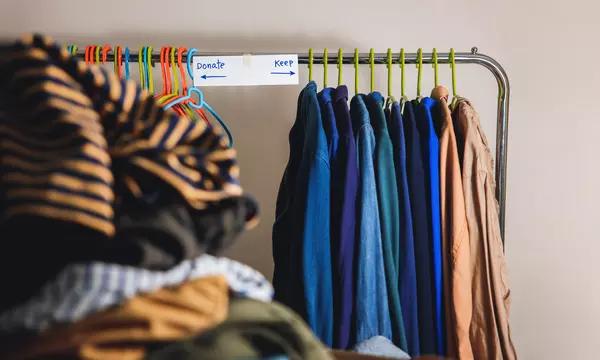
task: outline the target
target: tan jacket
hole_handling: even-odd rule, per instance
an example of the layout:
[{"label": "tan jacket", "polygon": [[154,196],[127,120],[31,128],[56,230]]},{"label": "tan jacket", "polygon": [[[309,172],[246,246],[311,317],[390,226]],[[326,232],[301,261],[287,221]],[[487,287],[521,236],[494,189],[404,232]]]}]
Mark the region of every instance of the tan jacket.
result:
[{"label": "tan jacket", "polygon": [[221,276],[214,276],[189,281],[177,287],[160,289],[154,292],[134,297],[121,305],[92,315],[75,323],[50,329],[33,339],[20,350],[5,358],[10,359],[46,358],[52,355],[69,356],[81,359],[116,359],[123,360],[144,358],[145,352],[145,344],[151,342],[176,340],[191,336],[213,327],[224,320],[228,313],[229,298],[227,281]]},{"label": "tan jacket", "polygon": [[439,139],[440,151],[440,193],[441,199],[443,264],[445,303],[448,357],[466,359],[473,359],[469,331],[472,316],[471,267],[469,233],[459,158],[456,139],[450,110],[447,102],[448,90],[439,85],[431,94],[440,101],[440,135]]},{"label": "tan jacket", "polygon": [[[510,335],[509,321],[510,293],[507,280],[506,266],[498,218],[498,205],[495,195],[495,184],[493,158],[486,138],[480,126],[479,117],[468,100],[460,98],[457,103],[452,114],[462,168],[462,178],[469,233],[470,259],[472,282],[472,315],[470,327],[470,343],[474,359],[516,359],[516,353]],[[459,333],[459,344],[464,340]]]}]

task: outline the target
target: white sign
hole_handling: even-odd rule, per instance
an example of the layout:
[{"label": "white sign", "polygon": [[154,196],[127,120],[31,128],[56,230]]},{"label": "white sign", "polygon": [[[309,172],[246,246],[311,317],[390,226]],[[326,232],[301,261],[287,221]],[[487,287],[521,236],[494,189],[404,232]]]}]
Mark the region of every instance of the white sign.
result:
[{"label": "white sign", "polygon": [[299,83],[298,72],[298,58],[296,54],[284,54],[280,55],[252,55],[230,56],[194,56],[192,60],[193,62],[194,86],[200,87],[211,86],[239,86],[262,85],[296,85]]}]

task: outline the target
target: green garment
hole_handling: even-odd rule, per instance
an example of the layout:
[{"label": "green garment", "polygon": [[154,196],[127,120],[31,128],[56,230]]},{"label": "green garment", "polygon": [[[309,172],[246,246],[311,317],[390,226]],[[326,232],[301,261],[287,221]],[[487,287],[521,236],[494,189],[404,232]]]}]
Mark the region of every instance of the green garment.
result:
[{"label": "green garment", "polygon": [[374,131],[376,141],[374,162],[380,222],[381,235],[384,259],[385,272],[388,294],[388,298],[392,329],[392,342],[403,350],[407,352],[407,344],[398,285],[399,257],[400,219],[397,186],[393,154],[393,146],[388,132],[386,119],[383,108],[383,96],[378,92],[374,92],[366,96],[366,102],[369,113],[370,121]]},{"label": "green garment", "polygon": [[301,318],[283,305],[274,302],[268,303],[247,299],[238,299],[231,302],[227,319],[222,323],[214,328],[196,337],[172,343],[149,353],[147,360],[168,360],[172,359],[185,360],[201,360],[252,359],[265,358],[278,355],[284,355],[292,359],[332,359],[325,348],[312,333]]}]

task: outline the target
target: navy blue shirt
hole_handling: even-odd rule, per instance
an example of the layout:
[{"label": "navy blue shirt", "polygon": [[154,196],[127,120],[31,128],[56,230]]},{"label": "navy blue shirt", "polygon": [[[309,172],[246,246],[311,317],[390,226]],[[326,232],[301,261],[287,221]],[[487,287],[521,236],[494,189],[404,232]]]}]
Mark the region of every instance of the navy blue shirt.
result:
[{"label": "navy blue shirt", "polygon": [[[301,158],[296,173],[295,188],[285,187],[287,191],[291,190],[296,193],[286,196],[293,198],[289,211],[278,214],[274,228],[273,247],[276,266],[276,292],[284,292],[284,302],[302,315],[316,336],[327,346],[333,346],[333,302],[331,270],[330,231],[330,174],[329,151],[316,92],[316,83],[310,82],[301,94],[300,119],[304,127]],[[277,272],[288,270],[289,274],[280,279]],[[278,259],[281,248],[289,253]],[[287,266],[281,259],[289,259]],[[290,158],[295,150],[290,149]],[[287,169],[283,179],[289,175]],[[281,242],[290,244],[282,247]]]},{"label": "navy blue shirt", "polygon": [[408,186],[411,194],[410,201],[412,216],[417,284],[420,354],[436,354],[436,338],[434,316],[434,288],[432,272],[432,248],[430,238],[430,219],[427,200],[429,189],[426,182],[425,173],[425,166],[422,154],[422,150],[415,112],[415,108],[419,106],[417,100],[405,103],[404,114],[404,125],[406,145],[406,158]]},{"label": "navy blue shirt", "polygon": [[351,346],[351,338],[355,279],[354,264],[357,218],[357,209],[356,204],[358,189],[358,163],[355,140],[348,105],[348,91],[346,86],[339,86],[333,95],[333,105],[338,138],[337,148],[332,160],[331,189],[331,222],[333,279],[334,297],[334,348],[346,349]]},{"label": "navy blue shirt", "polygon": [[398,191],[400,222],[400,236],[399,240],[400,246],[399,288],[408,349],[408,353],[412,356],[416,356],[420,354],[418,318],[418,303],[415,260],[412,215],[410,201],[410,191],[408,185],[408,178],[406,160],[406,150],[403,119],[399,102],[393,102],[387,112],[388,129],[393,146],[394,162]]}]

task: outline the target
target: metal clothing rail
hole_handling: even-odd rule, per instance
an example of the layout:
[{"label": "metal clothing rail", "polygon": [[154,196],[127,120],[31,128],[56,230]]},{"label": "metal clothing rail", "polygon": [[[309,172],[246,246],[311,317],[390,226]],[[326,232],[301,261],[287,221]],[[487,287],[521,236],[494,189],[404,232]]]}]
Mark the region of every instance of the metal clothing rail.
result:
[{"label": "metal clothing rail", "polygon": [[[496,159],[495,163],[496,195],[499,205],[499,214],[500,230],[504,242],[505,236],[506,202],[507,150],[509,110],[510,86],[508,77],[503,67],[492,57],[479,53],[477,48],[473,47],[470,52],[456,52],[455,57],[455,64],[475,64],[483,66],[491,72],[497,81],[498,87],[496,138]],[[196,52],[193,56],[209,56],[244,55],[244,53],[226,53]],[[387,64],[387,53],[374,53],[374,64]],[[450,53],[437,53],[437,64],[450,64]],[[405,64],[417,64],[417,53],[405,53]],[[358,55],[358,64],[370,64],[370,53],[362,53]],[[422,64],[433,64],[433,54],[422,52]],[[354,64],[354,54],[342,54],[342,64]],[[324,64],[324,58],[322,54],[314,53],[313,58],[313,64]],[[309,64],[309,58],[308,54],[297,54],[299,64]],[[338,63],[337,53],[332,53],[328,58],[328,63],[333,65]],[[129,55],[129,62],[138,62],[138,53],[136,49]],[[160,61],[160,53],[153,52],[151,58],[152,64]],[[107,61],[114,61],[114,55],[111,50],[107,55]],[[398,55],[393,55],[393,63],[398,64],[400,60]],[[79,50],[76,55],[83,59],[85,55],[84,51]],[[266,53],[252,53],[256,55],[261,55]]]}]

